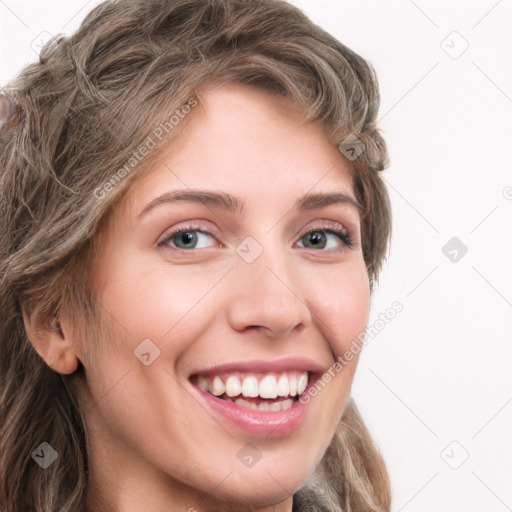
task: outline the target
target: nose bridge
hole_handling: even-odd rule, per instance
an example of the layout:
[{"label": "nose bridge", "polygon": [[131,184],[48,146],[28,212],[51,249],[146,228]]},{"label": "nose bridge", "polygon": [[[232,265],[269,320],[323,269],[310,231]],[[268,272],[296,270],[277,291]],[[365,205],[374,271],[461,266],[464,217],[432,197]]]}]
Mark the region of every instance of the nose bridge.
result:
[{"label": "nose bridge", "polygon": [[236,272],[237,288],[234,299],[230,308],[230,321],[235,329],[242,330],[248,327],[257,327],[264,332],[267,337],[273,337],[286,335],[298,326],[309,321],[309,311],[302,296],[300,278],[294,270],[294,266],[290,260],[290,252],[286,250],[285,244],[272,233],[261,237],[261,243],[250,237],[246,238],[237,248]]}]

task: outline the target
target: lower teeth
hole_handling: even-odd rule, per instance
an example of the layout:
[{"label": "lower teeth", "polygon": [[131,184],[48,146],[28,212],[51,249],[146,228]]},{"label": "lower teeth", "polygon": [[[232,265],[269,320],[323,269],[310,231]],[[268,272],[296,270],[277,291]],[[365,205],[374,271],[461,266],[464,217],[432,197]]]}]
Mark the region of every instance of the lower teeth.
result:
[{"label": "lower teeth", "polygon": [[[274,401],[262,399],[257,400],[255,398],[247,400],[240,398],[235,399],[223,393],[222,395],[212,395],[223,400],[228,400],[243,408],[255,410],[270,411],[283,411],[292,407],[294,403],[299,400],[299,396],[283,400],[279,396],[276,402]],[[255,403],[256,400],[259,403]]]},{"label": "lower teeth", "polygon": [[295,400],[293,399],[289,399],[277,402],[273,402],[271,403],[267,402],[263,402],[259,404],[247,401],[241,398],[234,401],[234,403],[242,407],[249,409],[257,410],[274,411],[280,411],[289,409],[293,404]]}]

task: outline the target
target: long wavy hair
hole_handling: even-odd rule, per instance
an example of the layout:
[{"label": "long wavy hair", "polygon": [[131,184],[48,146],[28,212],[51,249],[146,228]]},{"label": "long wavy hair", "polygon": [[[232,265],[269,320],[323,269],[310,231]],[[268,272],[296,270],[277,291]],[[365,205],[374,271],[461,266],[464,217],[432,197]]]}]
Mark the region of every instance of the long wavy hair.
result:
[{"label": "long wavy hair", "polygon": [[[82,365],[71,376],[54,372],[38,354],[28,338],[22,312],[38,310],[49,322],[57,315],[69,318],[78,334],[101,328],[101,316],[88,276],[90,254],[110,212],[136,178],[149,170],[178,131],[170,129],[169,117],[193,98],[200,98],[201,89],[217,81],[249,84],[286,97],[308,108],[304,122],[321,121],[334,145],[356,136],[365,149],[356,159],[346,158],[352,170],[354,191],[361,206],[363,253],[371,283],[377,278],[387,251],[391,230],[391,215],[388,195],[379,172],[389,165],[386,145],[375,123],[380,101],[377,78],[370,64],[311,21],[299,9],[283,0],[107,0],[89,12],[76,32],[68,37],[59,35],[45,45],[37,61],[26,66],[5,89],[18,104],[18,116],[0,129],[0,444],[0,509],[4,512],[83,512],[88,485],[86,420],[77,402],[76,383],[85,377]],[[331,510],[367,512],[387,511],[390,507],[390,484],[383,458],[365,426],[353,400],[349,399],[335,434],[321,462],[297,495],[314,510],[313,502]],[[43,470],[30,456],[44,440],[58,452],[58,462]],[[136,152],[161,125],[167,129],[145,157],[134,160]],[[112,176],[123,178],[112,185]]]}]

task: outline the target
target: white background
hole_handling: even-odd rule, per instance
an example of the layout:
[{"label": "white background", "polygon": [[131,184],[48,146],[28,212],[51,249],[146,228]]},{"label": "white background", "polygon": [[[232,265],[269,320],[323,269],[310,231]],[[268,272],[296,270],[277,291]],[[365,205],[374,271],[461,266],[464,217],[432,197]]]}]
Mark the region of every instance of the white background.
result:
[{"label": "white background", "polygon": [[[512,137],[512,2],[508,0],[453,1],[397,0],[382,2],[363,0],[293,0],[312,19],[374,65],[380,81],[382,101],[379,122],[387,141],[392,163],[385,173],[394,212],[392,249],[379,286],[373,297],[371,324],[397,300],[404,309],[365,346],[352,390],[362,414],[385,458],[392,479],[393,512],[433,511],[502,512],[512,509],[512,373],[511,368],[512,256]],[[35,60],[40,32],[71,34],[98,1],[59,0],[37,3],[24,0],[0,0],[0,84],[5,86],[24,64]],[[449,246],[446,257],[442,249],[453,236],[467,247],[467,254]]]}]

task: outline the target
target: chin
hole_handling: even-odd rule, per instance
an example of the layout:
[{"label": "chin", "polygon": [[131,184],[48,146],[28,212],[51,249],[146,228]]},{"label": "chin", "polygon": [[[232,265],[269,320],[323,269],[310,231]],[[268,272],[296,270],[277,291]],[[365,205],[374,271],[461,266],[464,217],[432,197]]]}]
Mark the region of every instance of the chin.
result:
[{"label": "chin", "polygon": [[284,501],[305,484],[315,467],[307,468],[304,464],[298,469],[296,464],[284,464],[280,465],[272,464],[261,465],[260,469],[255,467],[238,471],[233,471],[226,479],[226,484],[218,487],[226,489],[227,493],[224,497],[227,501],[234,500],[241,502],[250,503],[254,506],[264,507]]}]

